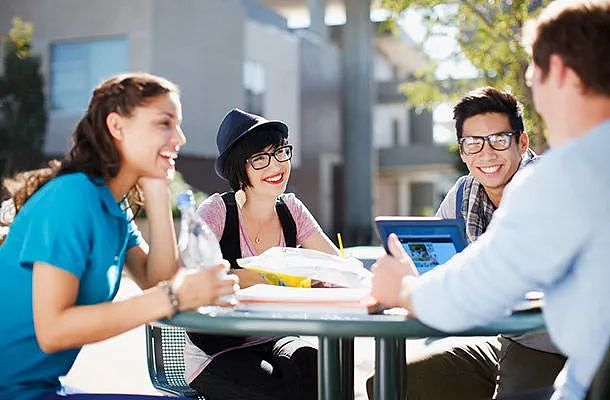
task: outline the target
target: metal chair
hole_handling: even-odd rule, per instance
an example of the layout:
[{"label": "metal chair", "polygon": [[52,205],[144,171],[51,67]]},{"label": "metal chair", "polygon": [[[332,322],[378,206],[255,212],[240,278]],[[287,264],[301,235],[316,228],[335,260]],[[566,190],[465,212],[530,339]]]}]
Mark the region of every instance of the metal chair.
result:
[{"label": "metal chair", "polygon": [[153,385],[156,389],[169,394],[177,396],[191,397],[201,400],[206,400],[203,396],[199,395],[195,390],[189,387],[184,377],[185,367],[183,355],[185,340],[185,332],[183,328],[168,326],[156,326],[146,325],[147,360],[150,379]]}]

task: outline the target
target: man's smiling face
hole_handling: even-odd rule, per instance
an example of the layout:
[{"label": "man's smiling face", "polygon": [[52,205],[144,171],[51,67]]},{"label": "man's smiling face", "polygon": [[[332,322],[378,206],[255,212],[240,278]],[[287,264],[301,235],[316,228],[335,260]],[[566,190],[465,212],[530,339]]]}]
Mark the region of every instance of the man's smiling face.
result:
[{"label": "man's smiling face", "polygon": [[[528,144],[527,134],[523,133],[516,139],[513,135],[509,149],[501,151],[492,149],[488,142],[485,142],[481,151],[475,154],[468,155],[461,152],[461,156],[471,174],[487,189],[499,189],[504,187],[510,180],[518,168],[520,163],[522,154],[526,151]],[[507,114],[493,112],[475,115],[464,120],[462,137],[473,136],[480,136],[484,137],[493,134],[513,131]]]}]

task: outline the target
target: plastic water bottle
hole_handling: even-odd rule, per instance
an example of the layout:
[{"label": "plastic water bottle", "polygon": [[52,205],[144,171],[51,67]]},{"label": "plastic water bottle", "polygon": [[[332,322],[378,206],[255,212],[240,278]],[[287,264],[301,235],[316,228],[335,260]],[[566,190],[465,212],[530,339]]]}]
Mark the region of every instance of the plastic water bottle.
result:
[{"label": "plastic water bottle", "polygon": [[181,226],[178,243],[180,257],[185,268],[190,269],[197,269],[212,266],[220,263],[222,259],[222,253],[217,238],[202,218],[197,213],[195,209],[195,202],[191,190],[177,195],[177,205],[181,213]]},{"label": "plastic water bottle", "polygon": [[[177,205],[181,213],[181,226],[178,239],[178,246],[179,252],[183,265],[186,269],[197,269],[209,267],[219,264],[223,259],[219,243],[215,235],[201,217],[196,211],[194,198],[191,190],[177,195]],[[236,298],[232,295],[221,296],[222,301],[234,302]],[[218,274],[221,278],[227,275],[224,270]],[[215,307],[202,307],[208,311]]]}]

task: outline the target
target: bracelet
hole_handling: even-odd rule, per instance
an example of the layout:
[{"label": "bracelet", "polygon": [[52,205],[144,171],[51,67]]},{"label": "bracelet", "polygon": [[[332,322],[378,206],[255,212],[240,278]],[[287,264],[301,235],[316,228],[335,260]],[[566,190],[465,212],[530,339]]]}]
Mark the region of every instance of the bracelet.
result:
[{"label": "bracelet", "polygon": [[171,318],[176,315],[179,311],[180,304],[177,296],[173,289],[170,281],[165,280],[158,283],[157,286],[165,291],[171,304],[172,308],[172,313],[169,317]]}]

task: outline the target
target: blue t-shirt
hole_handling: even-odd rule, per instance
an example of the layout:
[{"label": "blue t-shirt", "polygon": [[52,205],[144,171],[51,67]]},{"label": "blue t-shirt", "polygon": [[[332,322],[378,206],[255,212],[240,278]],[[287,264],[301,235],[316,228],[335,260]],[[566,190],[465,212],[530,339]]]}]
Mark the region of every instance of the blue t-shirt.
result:
[{"label": "blue t-shirt", "polygon": [[66,374],[71,367],[80,349],[78,348],[47,354],[41,350],[35,336],[32,307],[32,267],[34,262],[43,262],[65,270],[76,276],[80,281],[76,305],[87,305],[111,301],[117,293],[126,251],[143,240],[129,213],[121,208],[104,182],[80,173],[73,173],[54,178],[37,191],[19,211],[4,243],[0,248],[0,353],[0,399],[36,399],[60,388],[59,377]]}]

